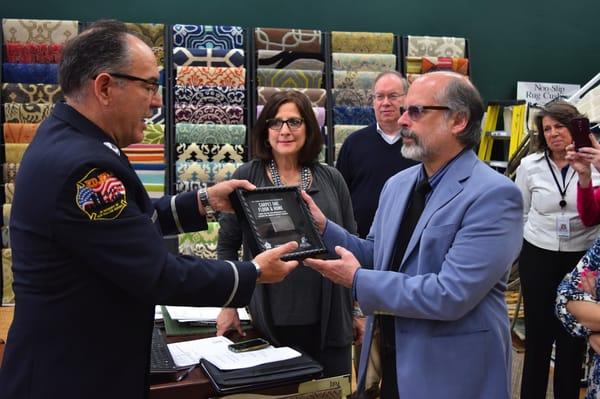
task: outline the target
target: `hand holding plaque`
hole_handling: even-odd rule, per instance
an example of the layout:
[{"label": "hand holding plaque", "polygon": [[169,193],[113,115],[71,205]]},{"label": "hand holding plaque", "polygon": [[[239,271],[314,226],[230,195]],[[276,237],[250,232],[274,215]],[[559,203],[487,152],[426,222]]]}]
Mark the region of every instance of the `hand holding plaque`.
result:
[{"label": "hand holding plaque", "polygon": [[249,191],[238,189],[231,194],[231,201],[244,232],[249,239],[251,253],[256,254],[281,245],[290,241],[297,241],[298,249],[283,256],[282,260],[300,259],[325,253],[326,249],[316,228],[312,217],[297,187],[284,187],[267,187]]}]

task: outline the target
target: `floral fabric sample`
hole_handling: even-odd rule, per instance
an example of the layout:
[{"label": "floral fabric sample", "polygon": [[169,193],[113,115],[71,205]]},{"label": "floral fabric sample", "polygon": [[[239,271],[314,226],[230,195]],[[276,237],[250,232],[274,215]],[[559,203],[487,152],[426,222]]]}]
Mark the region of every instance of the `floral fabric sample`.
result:
[{"label": "floral fabric sample", "polygon": [[287,29],[273,28],[256,28],[254,33],[255,41],[255,48],[258,50],[272,50],[283,51],[290,50],[300,52],[317,53],[321,53],[321,31],[317,30]]},{"label": "floral fabric sample", "polygon": [[180,47],[176,47],[173,51],[173,63],[177,66],[196,66],[219,67],[243,67],[245,64],[244,50],[240,49],[210,49],[202,48],[198,49],[192,48],[191,49]]},{"label": "floral fabric sample", "polygon": [[392,54],[394,51],[394,33],[356,32],[337,32],[335,31],[331,33],[332,52],[336,53],[340,52],[344,53],[374,53],[378,54],[383,53]]},{"label": "floral fabric sample", "polygon": [[237,48],[244,49],[244,32],[243,28],[239,26],[211,25],[185,25],[177,24],[173,26],[173,47],[198,48],[231,49]]},{"label": "floral fabric sample", "polygon": [[63,44],[78,34],[78,22],[70,20],[46,20],[24,19],[3,19],[2,23],[4,43],[10,43],[14,42],[21,43],[50,44]]}]

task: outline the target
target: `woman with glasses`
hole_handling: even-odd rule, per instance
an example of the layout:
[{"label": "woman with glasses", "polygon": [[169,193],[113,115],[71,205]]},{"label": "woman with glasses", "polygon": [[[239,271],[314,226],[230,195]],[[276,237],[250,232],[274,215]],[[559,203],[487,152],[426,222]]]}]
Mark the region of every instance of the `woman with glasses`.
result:
[{"label": "woman with glasses", "polygon": [[[356,228],[349,192],[341,175],[336,169],[319,163],[318,158],[323,142],[319,126],[309,100],[304,94],[291,90],[276,93],[267,101],[252,131],[251,142],[254,159],[240,167],[233,175],[233,179],[247,179],[258,187],[281,186],[298,186],[312,197],[329,219],[356,234]],[[265,287],[257,286],[250,307],[254,326],[260,331],[276,346],[289,346],[298,348],[324,365],[325,377],[351,373],[351,346],[353,338],[352,301],[350,290],[332,283],[310,268],[300,265],[283,282]],[[244,240],[244,259],[251,259],[254,254],[248,253],[248,246],[235,216],[223,214],[220,218],[220,227],[217,251],[219,259],[237,260],[240,246]],[[242,333],[236,309],[227,308],[222,310],[217,321],[217,334],[221,335],[232,327]]]},{"label": "woman with glasses", "polygon": [[[572,141],[570,128],[572,120],[581,116],[575,107],[563,101],[558,101],[547,106],[537,114],[535,120],[538,131],[537,141],[539,151],[524,158],[517,170],[516,182],[522,192],[524,201],[524,241],[519,263],[520,280],[524,299],[525,321],[525,355],[520,398],[544,398],[547,387],[552,346],[555,342],[554,383],[554,394],[556,398],[578,398],[585,343],[583,339],[570,336],[562,327],[554,314],[554,305],[558,285],[591,245],[598,234],[598,228],[584,226],[577,210],[577,197],[578,175],[566,158],[566,148]],[[599,177],[595,172],[592,177],[594,181],[599,182]]]}]

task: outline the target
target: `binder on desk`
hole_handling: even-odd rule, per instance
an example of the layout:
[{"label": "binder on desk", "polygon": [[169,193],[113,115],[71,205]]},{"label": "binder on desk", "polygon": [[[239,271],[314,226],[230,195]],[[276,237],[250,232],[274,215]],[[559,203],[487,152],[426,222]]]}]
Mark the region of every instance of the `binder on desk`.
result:
[{"label": "binder on desk", "polygon": [[268,363],[252,367],[232,370],[221,370],[205,359],[200,360],[201,366],[210,380],[216,392],[223,394],[235,393],[253,391],[267,388],[310,380],[318,377],[322,374],[323,368],[320,364],[303,353],[302,356],[282,361]]}]

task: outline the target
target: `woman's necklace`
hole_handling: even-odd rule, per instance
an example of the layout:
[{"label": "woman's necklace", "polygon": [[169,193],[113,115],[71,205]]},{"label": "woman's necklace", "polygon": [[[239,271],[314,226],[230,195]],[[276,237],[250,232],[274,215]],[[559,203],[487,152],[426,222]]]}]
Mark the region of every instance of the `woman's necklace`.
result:
[{"label": "woman's necklace", "polygon": [[[301,190],[306,191],[310,185],[311,173],[309,167],[303,166],[300,170],[300,178],[301,182],[300,186]],[[277,186],[283,186],[283,184],[276,164],[274,160],[270,160],[269,166],[273,182]]]}]

